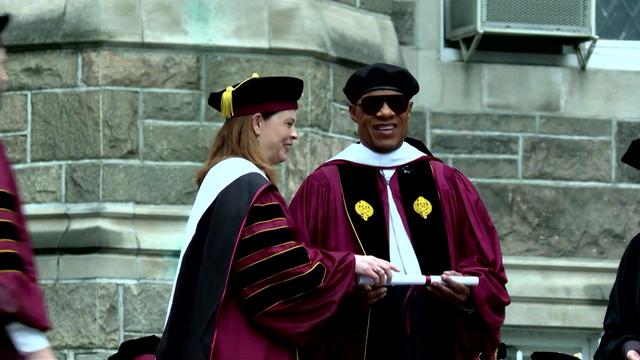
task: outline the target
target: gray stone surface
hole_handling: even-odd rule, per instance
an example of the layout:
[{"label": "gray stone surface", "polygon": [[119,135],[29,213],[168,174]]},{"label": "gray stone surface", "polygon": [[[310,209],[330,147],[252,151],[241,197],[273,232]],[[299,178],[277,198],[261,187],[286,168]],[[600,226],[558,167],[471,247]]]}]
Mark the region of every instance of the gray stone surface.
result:
[{"label": "gray stone surface", "polygon": [[87,254],[83,255],[61,255],[59,262],[59,279],[102,279],[107,278],[124,279],[135,279],[137,274],[137,261],[135,256],[129,255],[103,254]]},{"label": "gray stone surface", "polygon": [[630,145],[632,140],[640,138],[640,121],[621,121],[617,123],[616,140],[616,178],[618,182],[627,182],[640,183],[640,171],[628,165],[621,162],[620,160]]},{"label": "gray stone surface", "polygon": [[62,38],[68,42],[123,41],[138,42],[143,41],[140,2],[128,0],[94,0],[92,1],[67,1],[64,8],[65,14]]},{"label": "gray stone surface", "polygon": [[612,122],[608,119],[592,119],[582,118],[560,117],[544,115],[540,117],[540,126],[539,131],[540,133],[568,135],[587,136],[611,136],[612,130]]},{"label": "gray stone surface", "polygon": [[607,182],[611,181],[611,142],[598,140],[574,140],[533,137],[525,137],[523,141],[523,178],[568,180],[589,181],[602,181]]},{"label": "gray stone surface", "polygon": [[349,77],[354,73],[357,68],[352,68],[337,64],[330,64],[331,69],[333,93],[333,100],[347,106],[349,102],[343,92],[343,89]]},{"label": "gray stone surface", "polygon": [[106,85],[123,86],[192,89],[197,89],[199,84],[199,58],[193,54],[173,52],[165,52],[153,50],[143,51],[135,51],[87,50],[82,55],[83,72],[82,81],[88,85],[102,86]]},{"label": "gray stone surface", "polygon": [[509,114],[475,113],[460,113],[438,112],[432,112],[431,117],[431,129],[445,129],[467,131],[487,131],[510,132],[517,133],[528,132],[532,133],[536,131],[536,124],[535,117],[531,115]]},{"label": "gray stone surface", "polygon": [[175,257],[145,256],[140,256],[139,261],[139,275],[141,279],[152,280],[164,280],[173,281],[175,277],[176,269],[177,271],[178,259]]},{"label": "gray stone surface", "polygon": [[76,360],[107,360],[110,355],[113,355],[110,353],[87,353],[81,352],[83,353],[76,352],[74,358]]},{"label": "gray stone surface", "polygon": [[[314,53],[324,58],[335,57],[362,63],[383,62],[400,63],[401,59],[395,30],[391,18],[328,1],[266,0],[235,0],[232,5],[222,0],[185,2],[165,0],[53,0],[45,6],[31,7],[20,6],[23,0],[5,0],[12,13],[18,16],[7,36],[10,45],[69,44],[73,46],[98,43],[172,47],[195,46],[224,49],[256,50],[260,52],[290,50]],[[390,14],[392,10],[392,2],[385,0],[362,0],[359,5],[363,9]],[[381,47],[375,44],[388,44]]]},{"label": "gray stone surface", "polygon": [[360,0],[360,7],[363,9],[375,12],[386,14],[391,14],[393,7],[393,1],[387,0]]},{"label": "gray stone surface", "polygon": [[7,156],[13,165],[26,162],[27,158],[26,150],[27,144],[27,139],[26,135],[17,135],[13,136],[0,136],[0,140],[3,144],[5,148]]},{"label": "gray stone surface", "polygon": [[[297,126],[302,127],[312,126],[328,131],[330,124],[330,108],[332,92],[330,85],[329,65],[307,57],[291,56],[268,56],[262,57],[238,56],[212,56],[207,59],[206,68],[206,78],[205,89],[212,91],[218,91],[246,79],[254,72],[262,76],[276,76],[287,75],[301,78],[304,82],[303,94],[299,102],[298,119]],[[220,119],[219,113],[209,110],[207,119]]]},{"label": "gray stone surface", "polygon": [[333,1],[337,1],[337,2],[353,6],[356,6],[357,4],[357,0],[335,0]]},{"label": "gray stone surface", "polygon": [[54,354],[54,355],[56,358],[56,360],[66,360],[67,358],[67,353],[64,351],[56,351]]},{"label": "gray stone surface", "polygon": [[100,200],[100,182],[101,168],[99,164],[95,163],[80,163],[78,164],[67,164],[65,174],[66,178],[65,183],[66,189],[65,194],[66,198],[66,202],[74,203],[81,202],[96,202]]},{"label": "gray stone surface", "polygon": [[132,202],[146,204],[192,204],[196,194],[195,179],[196,172],[200,166],[186,165],[182,166],[172,165],[143,165],[121,164],[103,164],[103,191],[102,200],[109,202]]},{"label": "gray stone surface", "polygon": [[640,211],[640,193],[635,189],[627,189],[600,187],[562,187],[504,184],[477,184],[483,200],[490,212],[501,238],[503,253],[509,255],[600,258],[619,259],[628,242],[637,232],[640,222],[638,215]]},{"label": "gray stone surface", "polygon": [[119,91],[101,91],[102,147],[102,153],[103,157],[112,158],[130,158],[136,156],[138,151],[138,114],[139,96],[137,92]]},{"label": "gray stone surface", "polygon": [[514,136],[472,135],[434,134],[432,132],[431,139],[432,150],[437,153],[464,154],[494,154],[515,155],[518,151],[518,138]]},{"label": "gray stone surface", "polygon": [[118,318],[118,293],[116,284],[100,283],[80,283],[76,284],[56,284],[43,286],[47,302],[47,307],[50,320],[56,326],[47,334],[54,348],[117,348],[119,331]]},{"label": "gray stone surface", "polygon": [[32,161],[65,160],[95,158],[100,156],[100,93],[95,91],[87,91],[85,92],[41,93],[32,95],[32,104],[31,157]]},{"label": "gray stone surface", "polygon": [[[131,219],[125,216],[112,218],[103,215],[102,218],[78,216],[70,219],[68,226],[57,240],[57,248],[81,249],[85,248],[96,248],[134,249],[138,247],[138,240]],[[106,277],[111,277],[109,270],[97,269],[92,269],[86,274],[105,274]],[[132,270],[135,273],[126,273],[129,278],[136,278],[135,269],[133,265],[124,271]],[[72,278],[83,275],[70,272],[64,275]],[[101,277],[98,275],[88,275],[88,277]],[[108,268],[108,265],[103,265],[104,269]]]},{"label": "gray stone surface", "polygon": [[19,20],[13,17],[10,24],[3,33],[3,44],[26,44],[31,43],[42,44],[60,42],[65,12],[65,5],[68,0],[52,0],[39,3],[38,6],[25,6],[24,2],[13,0],[4,0],[2,3],[2,11],[11,14],[15,15],[19,14]]},{"label": "gray stone surface", "polygon": [[200,1],[142,0],[141,4],[145,42],[156,44],[181,44],[235,48],[269,48],[268,30],[269,26],[268,9],[276,1],[252,0],[236,0],[231,4],[222,0]]},{"label": "gray stone surface", "polygon": [[462,171],[467,177],[476,178],[518,178],[518,161],[515,159],[499,159],[457,158],[453,158],[452,165]]},{"label": "gray stone surface", "polygon": [[33,166],[15,169],[15,173],[21,194],[23,203],[39,203],[58,202],[62,201],[62,196],[61,192],[62,188],[62,169],[61,165],[47,165],[43,166]]},{"label": "gray stone surface", "polygon": [[[420,53],[416,60],[416,64],[437,62],[429,66],[419,66],[419,73],[415,75],[420,84],[428,84],[421,87],[420,91],[414,98],[416,102],[427,108],[439,111],[458,112],[464,111],[475,112],[486,111],[483,101],[483,94],[485,90],[483,83],[483,65],[479,64],[458,62],[440,62],[439,50],[426,53]],[[438,38],[437,49],[440,45]]]},{"label": "gray stone surface", "polygon": [[325,2],[323,6],[318,7],[318,15],[323,23],[330,48],[330,54],[340,58],[348,59],[358,63],[365,64],[377,62],[384,62],[398,64],[403,63],[398,46],[398,39],[393,24],[388,17],[373,16],[369,13],[361,11],[355,11],[351,8],[330,2]]},{"label": "gray stone surface", "polygon": [[166,315],[166,311],[171,293],[172,284],[134,284],[134,285],[124,285],[124,332],[162,333]]},{"label": "gray stone surface", "polygon": [[409,46],[414,45],[415,39],[415,14],[416,2],[412,0],[410,1],[402,1],[394,0],[392,4],[391,16],[398,38],[400,46],[401,45]]},{"label": "gray stone surface", "polygon": [[304,132],[296,144],[289,153],[288,160],[285,164],[287,175],[286,183],[282,189],[285,196],[290,197],[294,194],[305,177],[319,165],[333,156],[356,140],[334,137],[323,136],[310,132]]},{"label": "gray stone surface", "polygon": [[[317,15],[319,11],[318,7],[325,7],[324,2],[312,1],[284,0],[271,0],[266,2],[268,3],[269,35],[269,47],[277,49],[291,49],[301,53],[303,51],[320,53],[327,52],[329,44],[325,35],[324,24]],[[253,13],[256,11],[249,11]]]},{"label": "gray stone surface", "polygon": [[[640,81],[640,71],[622,71],[589,69],[593,71],[582,72],[577,70],[572,71],[569,81],[569,95],[566,102],[566,113],[588,117],[592,116],[605,117],[610,117],[614,114],[620,118],[637,118],[640,111],[640,104],[637,100],[634,92],[626,89],[634,89]],[[547,71],[550,67],[543,67],[540,71]]]},{"label": "gray stone surface", "polygon": [[144,152],[143,157],[145,160],[164,161],[182,161],[205,162],[217,128],[210,124],[189,125],[177,124],[171,124],[151,122],[145,122],[143,127],[144,137]]},{"label": "gray stone surface", "polygon": [[427,128],[427,114],[422,111],[412,110],[409,123],[408,136],[419,140],[426,144]]},{"label": "gray stone surface", "polygon": [[170,120],[181,120],[194,121],[199,120],[201,103],[201,94],[196,92],[192,93],[145,92],[143,92],[143,118],[147,119]]},{"label": "gray stone surface", "polygon": [[8,82],[8,90],[23,90],[40,89],[63,88],[75,87],[77,84],[77,53],[72,51],[38,51],[34,52],[12,53],[8,57],[6,68],[10,78]]},{"label": "gray stone surface", "polygon": [[27,96],[24,94],[9,94],[11,93],[1,95],[0,114],[0,132],[12,132],[27,131]]},{"label": "gray stone surface", "polygon": [[348,110],[345,106],[343,106],[333,103],[331,106],[331,124],[330,131],[333,133],[350,136],[356,138],[358,137],[357,130],[357,124],[352,120]]},{"label": "gray stone surface", "polygon": [[518,65],[504,65],[492,64],[483,66],[483,81],[484,85],[483,98],[483,104],[489,109],[519,111],[534,111],[556,113],[564,110],[567,95],[568,70],[559,67],[553,68],[546,68],[542,72],[538,67]]},{"label": "gray stone surface", "polygon": [[58,255],[39,255],[35,257],[37,273],[39,280],[57,280],[58,272]]}]

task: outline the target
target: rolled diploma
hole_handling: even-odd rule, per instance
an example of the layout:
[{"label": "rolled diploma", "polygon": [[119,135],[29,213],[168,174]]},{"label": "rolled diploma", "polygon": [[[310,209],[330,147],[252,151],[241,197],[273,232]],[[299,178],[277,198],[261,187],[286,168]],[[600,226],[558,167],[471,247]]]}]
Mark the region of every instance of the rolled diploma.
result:
[{"label": "rolled diploma", "polygon": [[[393,276],[390,286],[413,285],[426,285],[437,282],[442,282],[442,277],[438,275],[397,275]],[[451,279],[466,286],[477,286],[479,282],[479,278],[475,276],[450,276]],[[367,276],[362,276],[358,275],[358,285],[373,285],[374,283],[373,279]]]}]

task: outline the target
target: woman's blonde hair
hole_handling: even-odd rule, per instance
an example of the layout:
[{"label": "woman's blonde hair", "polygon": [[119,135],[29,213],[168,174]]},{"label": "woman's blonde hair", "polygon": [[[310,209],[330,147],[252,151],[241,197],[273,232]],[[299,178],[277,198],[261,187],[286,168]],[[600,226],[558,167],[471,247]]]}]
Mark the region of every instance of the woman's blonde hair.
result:
[{"label": "woman's blonde hair", "polygon": [[[214,139],[212,146],[209,151],[208,158],[196,176],[196,183],[199,188],[204,178],[210,169],[219,162],[230,157],[242,157],[252,162],[259,168],[264,171],[269,180],[275,183],[277,180],[275,171],[271,168],[270,164],[266,161],[259,146],[257,138],[253,130],[252,123],[252,115],[227,119],[217,133]],[[266,121],[273,114],[261,114]]]}]

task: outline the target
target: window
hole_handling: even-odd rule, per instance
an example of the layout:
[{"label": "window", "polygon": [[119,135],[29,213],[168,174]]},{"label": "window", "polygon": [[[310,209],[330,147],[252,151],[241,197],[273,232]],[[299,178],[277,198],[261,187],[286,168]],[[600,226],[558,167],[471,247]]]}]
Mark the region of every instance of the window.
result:
[{"label": "window", "polygon": [[640,40],[640,1],[636,0],[597,0],[596,5],[596,24],[597,32],[601,39],[616,40]]},{"label": "window", "polygon": [[[640,71],[640,0],[596,0],[596,34],[600,37],[593,52],[586,69],[602,69]],[[479,50],[471,58],[470,62],[510,63],[517,64],[535,64],[539,65],[577,67],[579,63],[571,47],[565,47],[562,54],[527,53],[507,52],[502,51],[498,52]],[[441,49],[441,61],[463,61],[463,55],[456,44],[445,41],[444,36],[444,0],[441,0],[440,14],[442,30]],[[589,46],[586,42],[584,46]]]}]

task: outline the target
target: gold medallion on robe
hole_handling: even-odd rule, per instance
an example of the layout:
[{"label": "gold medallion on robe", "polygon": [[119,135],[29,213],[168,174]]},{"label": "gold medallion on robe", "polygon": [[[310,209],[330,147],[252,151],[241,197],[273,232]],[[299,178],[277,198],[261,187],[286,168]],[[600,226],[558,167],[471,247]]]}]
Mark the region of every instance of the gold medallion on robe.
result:
[{"label": "gold medallion on robe", "polygon": [[357,214],[361,216],[364,221],[365,221],[369,220],[367,219],[372,216],[374,212],[373,208],[370,204],[363,200],[359,200],[355,205],[355,209]]},{"label": "gold medallion on robe", "polygon": [[414,201],[413,206],[413,210],[425,219],[427,219],[427,217],[432,211],[432,204],[425,198],[421,196],[420,196]]}]

